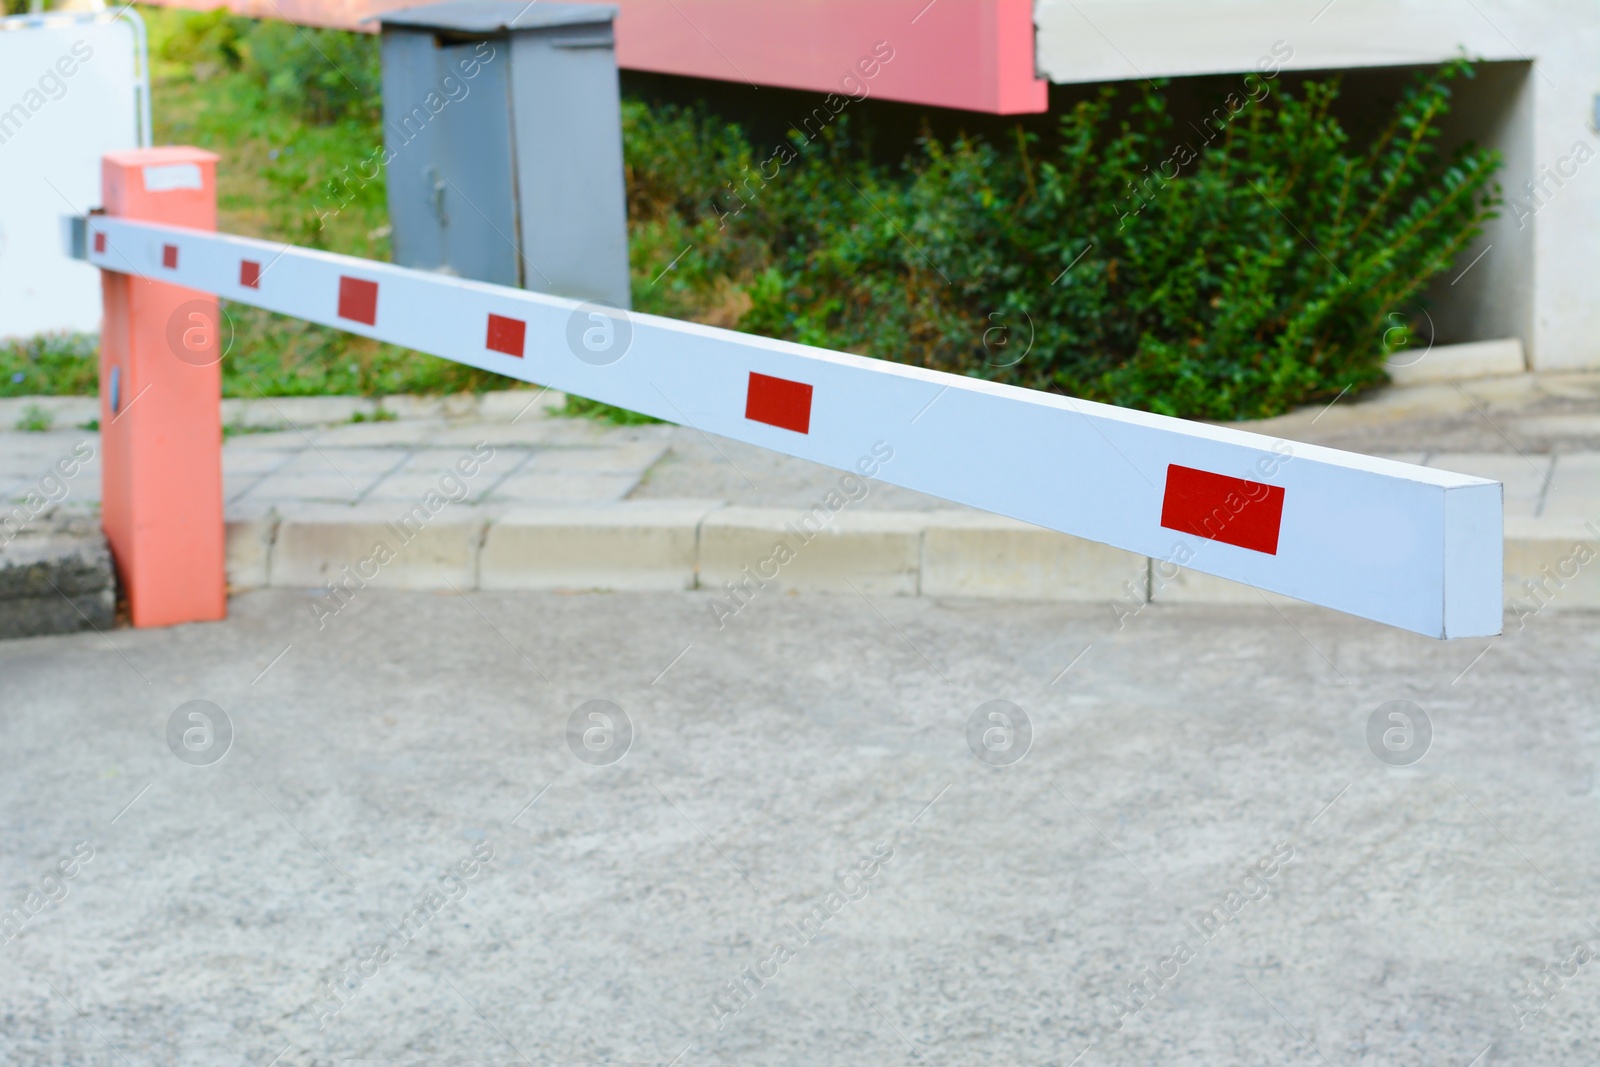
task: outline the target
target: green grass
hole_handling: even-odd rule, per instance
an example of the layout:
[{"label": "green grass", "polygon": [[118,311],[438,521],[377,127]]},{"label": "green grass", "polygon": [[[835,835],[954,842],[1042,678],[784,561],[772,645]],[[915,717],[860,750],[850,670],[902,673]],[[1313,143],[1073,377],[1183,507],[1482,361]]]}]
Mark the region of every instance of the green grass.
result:
[{"label": "green grass", "polygon": [[[332,56],[357,85],[346,93],[335,83],[308,107],[293,63],[306,51],[291,47],[299,32],[288,27],[233,18],[222,9],[205,13],[142,6],[150,35],[156,144],[192,144],[218,153],[218,229],[378,260],[391,258],[384,181],[343,181],[384,142],[377,103],[376,38],[311,30],[312,46]],[[226,300],[222,394],[227,397],[428,394],[534,387],[520,381]],[[68,333],[0,343],[0,396],[91,395],[97,391],[98,336]],[[560,413],[626,425],[658,420],[581,398],[570,398]],[[648,269],[656,243],[648,240],[637,250],[642,269]],[[280,66],[276,79],[258,75],[261,62]],[[669,300],[654,307],[681,313],[684,302]],[[374,420],[394,418],[380,408]]]},{"label": "green grass", "polygon": [[97,392],[98,372],[98,337],[85,334],[48,334],[17,341],[0,342],[0,396],[59,395],[93,395]]},{"label": "green grass", "polygon": [[588,418],[618,426],[656,424],[664,421],[650,416],[583,397],[567,394],[564,406],[556,411],[559,415]]},{"label": "green grass", "polygon": [[[142,8],[150,28],[156,144],[193,144],[218,153],[218,226],[224,231],[380,260],[391,257],[383,181],[345,184],[337,197],[330,183],[382,146],[375,37],[315,30],[308,49],[298,29],[276,22],[250,23],[218,11],[202,14],[163,8]],[[262,396],[432,394],[517,387],[523,383],[431,356],[239,304],[223,304],[233,340],[222,365],[224,396]],[[314,56],[316,72],[297,69],[295,56]],[[351,88],[320,55],[327,54],[356,84]]]},{"label": "green grass", "polygon": [[[308,107],[297,97],[293,49],[284,48],[283,27],[268,22],[256,26],[218,10],[210,13],[143,7],[150,35],[156,144],[192,144],[218,153],[218,228],[223,231],[381,260],[390,259],[389,228],[383,180],[334,182],[357,169],[383,141],[376,102],[375,39],[363,36],[312,31],[313,43],[351,73],[358,89]],[[429,394],[533,387],[523,382],[245,305],[224,301],[223,395],[228,397]],[[95,394],[97,387],[98,336],[68,333],[0,343],[0,396]],[[580,397],[570,397],[559,413],[627,426],[659,421]],[[263,60],[289,68],[286,77],[262,79],[252,67]],[[389,421],[396,416],[381,407],[372,415],[358,414],[353,421]],[[650,264],[656,242],[646,240],[637,253],[644,270]],[[681,313],[684,302],[669,300],[655,308]],[[242,427],[226,427],[228,435],[250,432]]]},{"label": "green grass", "polygon": [[280,432],[286,428],[282,426],[255,426],[239,424],[225,424],[222,428],[223,438],[245,435]]},{"label": "green grass", "polygon": [[[285,34],[298,41],[298,29],[277,23],[252,24],[219,11],[202,13],[143,6],[150,37],[155,144],[192,144],[218,153],[218,228],[224,231],[382,260],[391,256],[383,181],[350,187],[342,205],[329,191],[329,182],[382,144],[376,89],[376,38],[314,30],[315,44],[354,76],[361,90],[359,107],[339,98],[308,108],[298,83],[258,77],[251,50],[282,58]],[[221,364],[224,397],[434,394],[526,387],[526,383],[241,304],[224,302],[226,354]],[[92,395],[97,389],[98,338],[92,335],[50,335],[0,344],[0,395]]]},{"label": "green grass", "polygon": [[27,432],[45,432],[52,428],[53,420],[53,415],[36,404],[28,404],[15,426],[17,430]]}]

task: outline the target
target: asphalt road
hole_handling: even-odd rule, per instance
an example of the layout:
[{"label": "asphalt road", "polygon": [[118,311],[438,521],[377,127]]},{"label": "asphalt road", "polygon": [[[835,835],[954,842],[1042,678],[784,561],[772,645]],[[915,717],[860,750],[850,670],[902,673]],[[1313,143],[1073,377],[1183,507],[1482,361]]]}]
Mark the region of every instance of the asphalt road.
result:
[{"label": "asphalt road", "polygon": [[704,593],[645,596],[361,593],[319,631],[306,595],[277,591],[236,597],[227,623],[6,642],[0,652],[0,1060],[22,1064],[674,1063],[679,1064],[1593,1064],[1600,1035],[1597,778],[1600,618],[1586,613],[1543,614],[1501,640],[1442,644],[1312,609],[1149,607],[1117,631],[1108,608],[765,594],[716,630]]}]

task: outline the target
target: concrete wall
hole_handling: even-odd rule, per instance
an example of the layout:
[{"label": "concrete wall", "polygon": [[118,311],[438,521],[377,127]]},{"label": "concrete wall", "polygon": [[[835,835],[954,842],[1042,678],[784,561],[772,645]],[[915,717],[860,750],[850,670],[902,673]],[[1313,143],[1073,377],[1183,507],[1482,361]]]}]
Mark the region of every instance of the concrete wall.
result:
[{"label": "concrete wall", "polygon": [[1600,141],[1591,125],[1600,88],[1600,5],[1587,0],[1036,0],[1038,72],[1057,83],[1087,82],[1250,71],[1277,46],[1294,49],[1284,70],[1327,70],[1435,63],[1465,52],[1493,62],[1459,97],[1456,132],[1503,152],[1506,213],[1458,263],[1464,269],[1480,251],[1488,251],[1455,285],[1443,280],[1434,292],[1440,337],[1460,340],[1512,336],[1522,337],[1534,367],[1546,370],[1600,367],[1600,276],[1593,264],[1600,238]]},{"label": "concrete wall", "polygon": [[[1456,267],[1433,282],[1429,294],[1437,342],[1445,343],[1518,337],[1534,351],[1534,224],[1518,218],[1518,213],[1509,202],[1501,216],[1488,224],[1483,235],[1460,255]],[[1534,173],[1533,84],[1537,79],[1529,62],[1518,61],[1483,64],[1475,80],[1462,85],[1455,91],[1454,110],[1446,125],[1445,150],[1467,139],[1499,149],[1504,160],[1499,182],[1509,196]]]}]

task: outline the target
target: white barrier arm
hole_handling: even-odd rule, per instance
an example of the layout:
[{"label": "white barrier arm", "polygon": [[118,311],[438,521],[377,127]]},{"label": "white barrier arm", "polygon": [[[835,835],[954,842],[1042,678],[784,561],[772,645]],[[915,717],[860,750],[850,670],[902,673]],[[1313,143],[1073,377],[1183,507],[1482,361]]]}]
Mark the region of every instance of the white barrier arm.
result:
[{"label": "white barrier arm", "polygon": [[1501,632],[1502,502],[1497,482],[658,317],[263,241],[94,216],[89,219],[88,260],[105,269],[155,278],[590,398],[849,471],[881,441],[894,451],[874,476],[881,480],[1433,637],[1483,637]]}]

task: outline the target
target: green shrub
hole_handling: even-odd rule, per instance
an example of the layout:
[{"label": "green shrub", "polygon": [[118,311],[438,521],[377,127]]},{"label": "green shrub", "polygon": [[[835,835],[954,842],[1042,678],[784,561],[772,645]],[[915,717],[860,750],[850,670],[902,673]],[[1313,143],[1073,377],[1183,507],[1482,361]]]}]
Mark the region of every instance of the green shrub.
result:
[{"label": "green shrub", "polygon": [[243,40],[244,67],[265,89],[270,102],[285,109],[299,112],[313,122],[328,123],[341,118],[363,118],[375,123],[381,114],[381,70],[378,42],[372,35],[343,31],[301,27],[272,18],[255,23]]},{"label": "green shrub", "polygon": [[239,70],[243,63],[242,41],[254,23],[231,14],[225,6],[205,12],[184,12],[180,18],[160,20],[151,27],[151,50],[160,61],[184,66],[196,80],[202,81],[219,72]]},{"label": "green shrub", "polygon": [[1307,83],[1297,97],[1280,86],[1244,108],[1182,167],[1165,163],[1194,131],[1175,131],[1159,87],[1145,86],[1124,119],[1113,118],[1118,89],[1109,89],[1063,116],[1054,150],[1035,155],[1032,135],[1012,150],[966,138],[947,145],[931,139],[907,178],[812,158],[761,193],[763,205],[801,208],[768,228],[776,260],[751,286],[754,305],[742,325],[757,332],[1180,416],[1225,419],[1274,415],[1299,404],[1382,383],[1384,355],[1408,340],[1394,325],[1418,307],[1426,282],[1448,266],[1495,212],[1497,154],[1469,147],[1441,162],[1435,144],[1454,78],[1472,75],[1461,61],[1419,76],[1398,104],[1392,122],[1373,143],[1353,152],[1331,111],[1338,80]]}]

